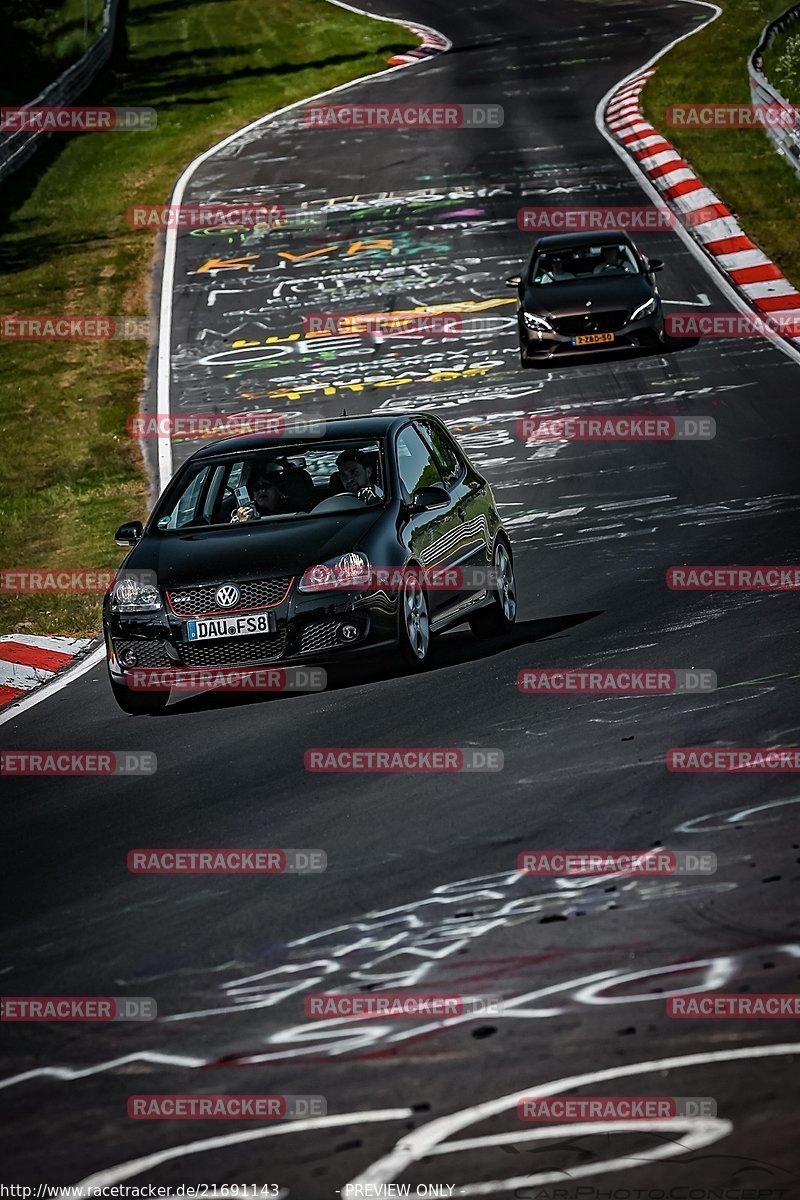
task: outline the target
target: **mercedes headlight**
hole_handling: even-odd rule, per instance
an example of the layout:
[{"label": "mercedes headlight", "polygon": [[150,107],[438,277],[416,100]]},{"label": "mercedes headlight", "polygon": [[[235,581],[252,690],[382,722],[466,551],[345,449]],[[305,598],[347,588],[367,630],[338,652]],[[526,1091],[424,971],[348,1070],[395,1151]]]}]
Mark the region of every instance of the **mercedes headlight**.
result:
[{"label": "mercedes headlight", "polygon": [[638,307],[632,314],[630,320],[632,322],[645,316],[655,312],[657,303],[655,297],[651,297],[651,298]]},{"label": "mercedes headlight", "polygon": [[541,332],[552,332],[554,327],[544,318],[527,312],[523,312],[523,319],[527,328]]}]

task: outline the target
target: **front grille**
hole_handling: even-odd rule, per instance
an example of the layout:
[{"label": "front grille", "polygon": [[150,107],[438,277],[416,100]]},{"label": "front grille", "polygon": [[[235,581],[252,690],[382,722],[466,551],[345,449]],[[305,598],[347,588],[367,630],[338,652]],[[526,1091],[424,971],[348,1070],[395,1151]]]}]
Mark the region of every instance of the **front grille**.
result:
[{"label": "front grille", "polygon": [[278,604],[284,599],[290,588],[293,577],[277,577],[259,580],[238,582],[241,596],[237,604],[229,609],[221,609],[216,599],[216,594],[219,584],[181,589],[166,593],[171,610],[178,615],[192,617],[209,615],[220,612],[268,607]]},{"label": "front grille", "polygon": [[135,654],[137,659],[136,666],[158,667],[174,665],[174,660],[170,659],[165,646],[163,642],[155,640],[122,640],[114,639],[114,650],[122,665],[126,665],[122,660],[122,656],[129,650]]},{"label": "front grille", "polygon": [[337,636],[339,626],[338,622],[315,622],[307,625],[302,629],[300,637],[300,653],[306,653],[323,651],[335,647],[339,644]]},{"label": "front grille", "polygon": [[602,312],[589,313],[555,319],[552,324],[560,334],[571,337],[586,334],[612,332],[617,330],[626,324],[628,317],[628,310],[614,310]]},{"label": "front grille", "polygon": [[285,623],[275,634],[264,636],[213,640],[197,642],[189,642],[181,644],[181,653],[186,667],[235,666],[272,661],[281,657],[285,651],[286,629]]}]

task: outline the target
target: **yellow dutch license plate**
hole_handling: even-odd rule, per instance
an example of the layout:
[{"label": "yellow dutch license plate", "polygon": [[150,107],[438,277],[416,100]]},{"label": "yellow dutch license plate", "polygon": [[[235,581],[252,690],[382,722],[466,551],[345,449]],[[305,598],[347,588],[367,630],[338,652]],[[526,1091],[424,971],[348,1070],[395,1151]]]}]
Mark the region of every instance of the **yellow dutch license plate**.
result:
[{"label": "yellow dutch license plate", "polygon": [[589,345],[614,342],[615,338],[615,333],[597,333],[578,336],[572,339],[574,345]]}]

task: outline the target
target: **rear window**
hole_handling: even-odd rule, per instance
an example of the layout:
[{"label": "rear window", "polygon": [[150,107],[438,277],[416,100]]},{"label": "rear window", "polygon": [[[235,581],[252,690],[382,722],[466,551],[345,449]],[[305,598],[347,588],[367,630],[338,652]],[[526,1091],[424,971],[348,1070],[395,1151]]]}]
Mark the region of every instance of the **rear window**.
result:
[{"label": "rear window", "polygon": [[397,439],[398,472],[409,497],[413,496],[414,492],[423,487],[436,485],[443,486],[443,480],[440,472],[433,459],[432,453],[428,445],[424,442],[415,428],[407,427],[400,432]]},{"label": "rear window", "polygon": [[431,446],[433,459],[442,477],[445,486],[450,488],[454,485],[464,472],[464,467],[449,436],[441,430],[438,426],[426,421],[422,423],[421,428],[424,437]]}]

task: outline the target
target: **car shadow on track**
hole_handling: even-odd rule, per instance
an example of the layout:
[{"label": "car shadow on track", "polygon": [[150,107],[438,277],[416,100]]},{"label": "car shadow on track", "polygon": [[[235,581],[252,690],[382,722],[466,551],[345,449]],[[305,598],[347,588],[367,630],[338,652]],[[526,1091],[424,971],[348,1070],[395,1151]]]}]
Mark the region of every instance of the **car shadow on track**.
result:
[{"label": "car shadow on track", "polygon": [[154,715],[159,717],[260,704],[297,700],[310,695],[325,695],[355,687],[401,678],[423,678],[446,668],[460,666],[495,656],[509,650],[559,636],[570,628],[601,615],[602,609],[519,622],[510,636],[479,640],[466,629],[457,628],[434,640],[429,666],[421,672],[399,666],[391,654],[360,659],[358,663],[338,664],[328,668],[327,688],[321,693],[295,692],[252,693],[242,694],[232,692],[212,691],[173,701],[163,712]]},{"label": "car shadow on track", "polygon": [[[603,610],[598,610],[529,621],[518,622],[510,636],[479,640],[464,628],[458,628],[440,637],[434,644],[429,670],[437,670],[495,656],[503,651],[555,637],[570,628],[600,615]],[[395,676],[405,672],[394,671]]]}]

